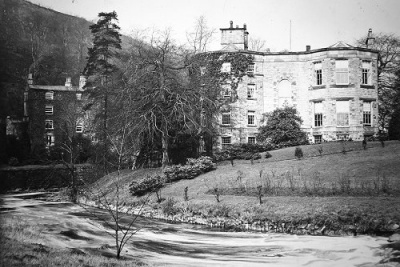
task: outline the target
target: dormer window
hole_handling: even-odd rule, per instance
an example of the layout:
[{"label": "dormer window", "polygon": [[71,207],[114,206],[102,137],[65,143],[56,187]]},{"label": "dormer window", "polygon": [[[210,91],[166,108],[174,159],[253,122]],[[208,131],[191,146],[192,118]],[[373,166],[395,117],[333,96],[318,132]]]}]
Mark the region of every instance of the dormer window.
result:
[{"label": "dormer window", "polygon": [[48,100],[53,100],[54,98],[54,92],[50,91],[52,92],[46,92],[45,95],[45,99]]},{"label": "dormer window", "polygon": [[231,64],[230,62],[226,62],[222,64],[221,71],[223,73],[230,73],[231,71]]}]

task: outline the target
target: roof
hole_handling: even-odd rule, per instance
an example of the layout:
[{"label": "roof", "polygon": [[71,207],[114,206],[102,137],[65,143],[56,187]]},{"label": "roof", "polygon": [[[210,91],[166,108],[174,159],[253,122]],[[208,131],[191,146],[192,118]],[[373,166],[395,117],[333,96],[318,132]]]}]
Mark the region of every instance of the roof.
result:
[{"label": "roof", "polygon": [[331,48],[353,48],[355,47],[348,44],[343,42],[344,41],[340,41],[328,47]]},{"label": "roof", "polygon": [[63,85],[29,85],[29,89],[43,90],[50,91],[71,91],[69,92],[82,91],[80,92],[86,91],[82,89],[81,88],[80,90],[78,86],[72,86],[68,87]]}]

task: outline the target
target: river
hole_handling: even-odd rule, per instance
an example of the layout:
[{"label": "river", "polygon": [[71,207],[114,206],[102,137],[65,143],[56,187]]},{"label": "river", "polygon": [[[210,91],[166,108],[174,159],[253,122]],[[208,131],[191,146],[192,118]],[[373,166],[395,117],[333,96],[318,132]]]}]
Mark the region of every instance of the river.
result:
[{"label": "river", "polygon": [[[122,252],[123,256],[139,257],[144,261],[156,266],[318,266],[383,266],[378,264],[382,257],[381,245],[386,244],[388,238],[365,236],[328,237],[322,236],[303,236],[283,234],[267,233],[223,232],[211,231],[201,226],[186,224],[173,224],[145,218],[139,218],[134,226],[140,229],[133,237]],[[104,218],[108,215],[102,210],[86,210],[78,205],[65,202],[48,202],[36,198],[41,194],[10,194],[0,196],[1,200],[0,208],[2,213],[9,213],[22,216],[26,219],[45,226],[45,231],[41,232],[47,242],[43,245],[65,248],[75,248],[87,253],[91,251],[101,249],[105,255],[114,253],[111,247],[115,242],[106,232],[104,222],[91,215],[95,211],[99,217]],[[124,222],[127,223],[132,219],[128,217]]]}]

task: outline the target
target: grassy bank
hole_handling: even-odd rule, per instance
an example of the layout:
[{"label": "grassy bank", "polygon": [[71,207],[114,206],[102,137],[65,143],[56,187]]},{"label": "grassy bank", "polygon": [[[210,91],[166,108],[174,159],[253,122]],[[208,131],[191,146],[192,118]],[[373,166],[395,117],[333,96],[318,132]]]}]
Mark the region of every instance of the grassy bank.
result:
[{"label": "grassy bank", "polygon": [[45,226],[38,224],[34,221],[27,220],[20,216],[13,216],[5,213],[1,214],[0,233],[0,265],[3,266],[75,266],[95,267],[100,266],[143,266],[139,261],[131,259],[119,260],[101,255],[101,251],[93,250],[91,254],[85,253],[77,249],[66,249],[51,247],[42,244],[47,244],[45,231]]},{"label": "grassy bank", "polygon": [[[394,231],[400,222],[400,201],[398,197],[400,190],[400,143],[396,141],[387,142],[383,148],[379,142],[370,142],[364,151],[360,142],[332,143],[318,145],[302,146],[304,158],[299,160],[294,157],[294,147],[269,152],[272,158],[253,161],[235,160],[233,166],[228,162],[219,163],[216,170],[202,175],[192,180],[183,180],[169,184],[161,192],[164,202],[158,204],[155,196],[150,196],[148,205],[150,209],[156,209],[161,213],[172,215],[197,216],[213,220],[222,218],[238,224],[269,221],[288,224],[295,224],[297,228],[302,225],[311,225],[315,228],[323,228],[335,235],[341,232],[377,233]],[[130,195],[128,189],[130,181],[142,178],[146,175],[160,172],[159,168],[149,170],[126,171],[120,178],[122,201],[128,206],[140,202],[140,199]],[[118,177],[110,175],[100,180],[94,187],[110,193],[114,190]],[[184,190],[188,188],[188,201],[184,201]]]}]

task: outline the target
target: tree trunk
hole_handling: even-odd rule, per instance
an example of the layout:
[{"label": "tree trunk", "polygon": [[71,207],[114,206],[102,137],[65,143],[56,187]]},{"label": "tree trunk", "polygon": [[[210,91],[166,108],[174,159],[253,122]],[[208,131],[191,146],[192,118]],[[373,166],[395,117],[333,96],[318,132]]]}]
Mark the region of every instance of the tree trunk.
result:
[{"label": "tree trunk", "polygon": [[168,133],[164,131],[166,131],[165,129],[162,134],[162,166],[163,170],[167,165],[168,167],[169,161],[169,157],[168,153],[169,141]]}]

